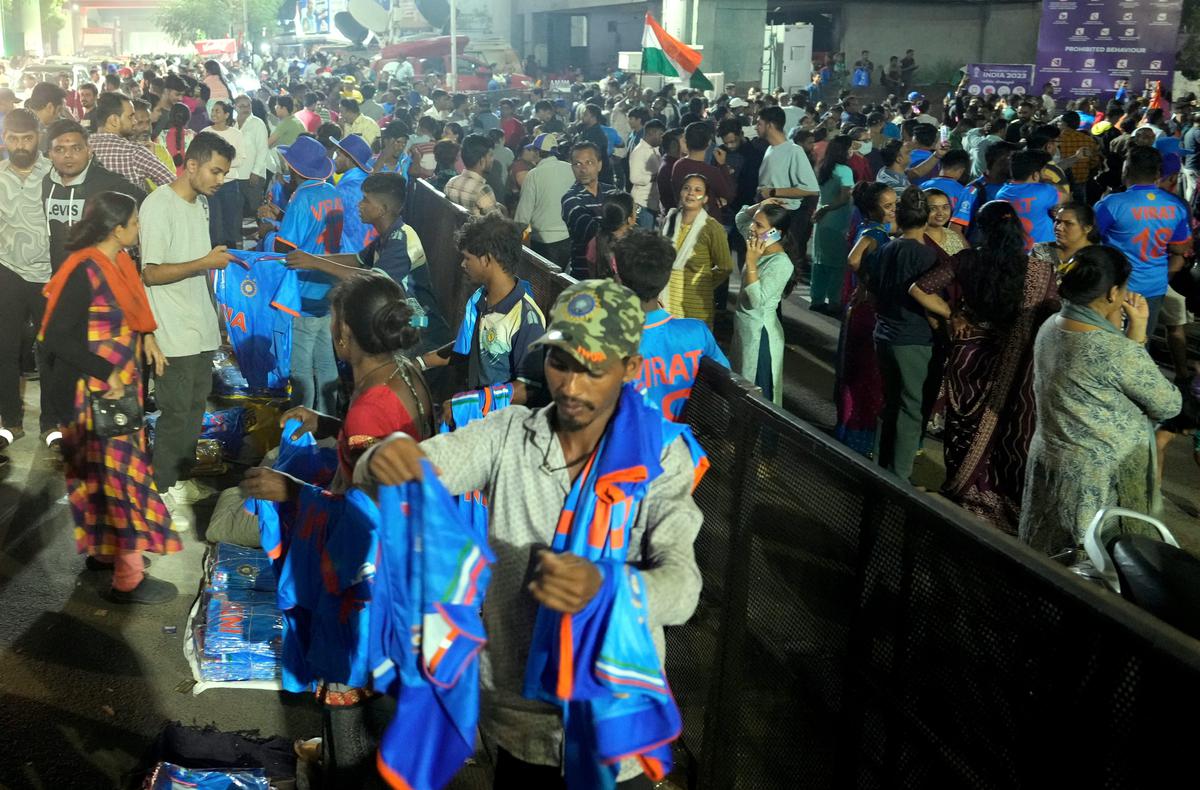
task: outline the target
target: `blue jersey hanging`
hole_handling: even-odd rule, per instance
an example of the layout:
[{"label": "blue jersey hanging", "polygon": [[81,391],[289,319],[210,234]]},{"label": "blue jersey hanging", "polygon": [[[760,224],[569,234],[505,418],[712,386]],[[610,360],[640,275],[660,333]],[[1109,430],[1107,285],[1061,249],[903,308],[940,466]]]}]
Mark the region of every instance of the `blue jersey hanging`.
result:
[{"label": "blue jersey hanging", "polygon": [[214,291],[224,317],[227,331],[240,370],[253,393],[282,395],[287,393],[290,370],[292,331],[292,319],[300,313],[300,293],[297,272],[285,266],[282,254],[231,250],[236,259],[233,264],[215,273]]}]

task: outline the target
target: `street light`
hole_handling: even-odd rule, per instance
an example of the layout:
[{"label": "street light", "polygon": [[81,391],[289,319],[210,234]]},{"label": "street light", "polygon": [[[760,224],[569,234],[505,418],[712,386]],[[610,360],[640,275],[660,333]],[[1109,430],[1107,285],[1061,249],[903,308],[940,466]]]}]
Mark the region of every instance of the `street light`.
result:
[{"label": "street light", "polygon": [[457,62],[456,43],[457,31],[456,8],[456,0],[449,0],[450,16],[450,67],[448,87],[453,94],[457,89]]}]

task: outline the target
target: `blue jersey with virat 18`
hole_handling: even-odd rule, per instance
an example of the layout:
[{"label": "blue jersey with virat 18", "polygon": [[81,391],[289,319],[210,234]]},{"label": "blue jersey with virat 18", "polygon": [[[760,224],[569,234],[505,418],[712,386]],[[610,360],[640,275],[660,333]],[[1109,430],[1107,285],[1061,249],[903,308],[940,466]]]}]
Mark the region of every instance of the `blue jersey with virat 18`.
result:
[{"label": "blue jersey with virat 18", "polygon": [[1191,240],[1188,208],[1179,198],[1154,185],[1133,185],[1124,192],[1111,194],[1101,199],[1095,206],[1096,226],[1105,243],[1121,250],[1131,262],[1132,270],[1128,283],[1129,290],[1148,298],[1162,296],[1167,292],[1169,257],[1168,248],[1170,244],[1185,243]]},{"label": "blue jersey with virat 18", "polygon": [[219,304],[239,368],[252,391],[286,393],[290,374],[292,318],[300,314],[301,300],[297,272],[285,266],[283,254],[230,250],[236,259],[233,265],[216,272],[214,280],[214,293]]},{"label": "blue jersey with virat 18", "polygon": [[[283,246],[319,255],[339,254],[342,250],[344,214],[343,202],[335,187],[327,182],[309,180],[298,186],[289,200],[275,240]],[[320,272],[302,271],[299,275],[301,286],[301,314],[308,316],[325,316],[329,310],[326,296],[333,283],[332,278]]]},{"label": "blue jersey with virat 18", "polygon": [[643,358],[641,375],[633,382],[638,391],[643,392],[648,401],[661,409],[663,416],[672,421],[679,421],[699,370],[701,359],[707,357],[727,368],[729,363],[706,324],[700,320],[672,317],[664,308],[646,314],[639,351]]}]

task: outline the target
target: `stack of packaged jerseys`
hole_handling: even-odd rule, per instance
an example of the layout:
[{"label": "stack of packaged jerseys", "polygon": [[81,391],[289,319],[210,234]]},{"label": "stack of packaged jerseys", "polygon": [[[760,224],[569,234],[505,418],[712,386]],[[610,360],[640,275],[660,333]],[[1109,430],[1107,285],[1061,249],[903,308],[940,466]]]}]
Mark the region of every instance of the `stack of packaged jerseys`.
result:
[{"label": "stack of packaged jerseys", "polygon": [[276,580],[269,558],[262,550],[221,543],[210,553],[207,576],[208,582],[202,594],[200,609],[193,630],[195,637],[201,680],[208,681],[276,680],[280,672],[279,654],[283,631],[282,620],[277,601]]},{"label": "stack of packaged jerseys", "polygon": [[195,788],[199,790],[270,790],[270,784],[262,768],[218,769],[189,769],[167,762],[159,762],[143,786],[148,790],[177,790],[181,788]]}]

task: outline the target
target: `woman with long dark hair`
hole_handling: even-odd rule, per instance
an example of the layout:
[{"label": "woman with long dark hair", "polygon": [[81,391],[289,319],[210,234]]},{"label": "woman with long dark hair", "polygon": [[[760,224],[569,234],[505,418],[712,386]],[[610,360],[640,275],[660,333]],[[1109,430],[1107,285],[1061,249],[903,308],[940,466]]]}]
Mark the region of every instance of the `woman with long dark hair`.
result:
[{"label": "woman with long dark hair", "polygon": [[1035,426],[1033,394],[1033,341],[1038,328],[1059,306],[1054,266],[1047,258],[1026,255],[1027,236],[1015,209],[1007,201],[990,201],[977,214],[978,244],[943,262],[913,284],[909,293],[931,314],[949,323],[950,340],[944,374],[946,402],[945,459],[947,478],[942,491],[947,497],[1008,533],[1015,534],[1019,519],[1028,450]]},{"label": "woman with long dark hair", "polygon": [[839,337],[835,377],[835,402],[837,413],[835,437],[853,450],[867,456],[873,456],[878,419],[883,403],[882,386],[873,338],[876,316],[874,299],[864,284],[860,273],[865,262],[888,243],[895,218],[897,195],[891,187],[879,182],[862,182],[855,186],[852,195],[856,207],[863,220],[856,232],[853,245],[847,259],[848,269],[843,288],[843,299],[847,305]]},{"label": "woman with long dark hair", "polygon": [[848,163],[853,140],[847,135],[838,135],[829,142],[817,173],[820,194],[818,207],[812,217],[815,226],[814,253],[811,276],[811,310],[833,315],[840,315],[842,305],[840,296],[845,271],[848,248],[847,239],[851,209],[851,194],[854,183],[853,173]]},{"label": "woman with long dark hair", "polygon": [[221,64],[213,59],[204,62],[205,75],[203,82],[209,89],[209,100],[222,100],[228,102],[233,101],[233,95],[229,85],[223,76]]},{"label": "woman with long dark hair", "polygon": [[173,105],[169,111],[168,120],[168,126],[161,134],[158,141],[163,144],[175,164],[177,176],[182,175],[184,167],[184,159],[187,148],[195,134],[188,126],[191,120],[191,112],[186,105],[181,102]]},{"label": "woman with long dark hair", "polygon": [[[43,374],[43,386],[71,386],[75,393],[76,423],[63,427],[64,468],[78,551],[88,555],[87,568],[113,571],[110,599],[117,603],[161,604],[173,600],[177,593],[173,584],[145,576],[142,551],[167,554],[184,548],[155,486],[144,430],[102,437],[96,429],[95,398],[125,406],[119,413],[129,419],[140,419],[142,410],[142,364],[150,365],[161,376],[167,362],[154,338],[155,321],[135,263],[124,250],[138,243],[139,225],[135,200],[123,194],[105,191],[87,199],[81,219],[69,231],[66,247],[72,252],[46,287],[47,305],[40,330],[49,368]],[[132,395],[134,408],[121,399]]]},{"label": "woman with long dark hair", "polygon": [[1143,297],[1127,290],[1131,266],[1120,249],[1099,245],[1085,246],[1060,268],[1061,311],[1042,324],[1033,345],[1033,393],[1036,404],[1036,430],[1030,443],[1018,532],[1020,540],[1050,555],[1079,546],[1090,521],[1099,509],[1116,506],[1151,514],[1161,505],[1156,478],[1156,453],[1153,425],[1180,413],[1182,392],[1163,375],[1145,347],[1149,308]]},{"label": "woman with long dark hair", "polygon": [[586,254],[591,278],[609,278],[616,275],[615,261],[612,250],[615,243],[637,225],[639,207],[635,205],[633,198],[628,192],[613,192],[605,197],[601,207],[599,227],[595,236],[588,244]]}]

